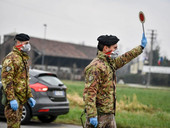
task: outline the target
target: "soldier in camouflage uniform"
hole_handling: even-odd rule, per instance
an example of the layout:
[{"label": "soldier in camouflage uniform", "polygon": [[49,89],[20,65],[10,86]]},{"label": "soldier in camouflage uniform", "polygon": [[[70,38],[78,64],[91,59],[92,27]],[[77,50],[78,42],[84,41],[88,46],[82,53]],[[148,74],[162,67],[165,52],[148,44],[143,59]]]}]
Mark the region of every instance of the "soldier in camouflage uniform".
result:
[{"label": "soldier in camouflage uniform", "polygon": [[2,72],[1,72],[3,88],[6,95],[7,101],[6,105],[5,106],[5,116],[7,120],[7,127],[10,128],[19,128],[20,126],[23,105],[28,101],[31,107],[34,107],[36,102],[32,97],[33,97],[31,90],[29,86],[29,70],[28,61],[29,57],[27,52],[30,51],[31,47],[29,43],[29,41],[30,37],[27,35],[22,33],[17,35],[16,35],[14,40],[16,41],[15,46],[14,46],[12,51],[5,57],[2,63]]},{"label": "soldier in camouflage uniform", "polygon": [[[91,63],[85,68],[85,87],[83,95],[84,103],[85,101],[86,120],[85,127],[88,128],[98,127],[99,128],[116,128],[115,116],[116,104],[116,78],[115,71],[123,66],[142,53],[143,50],[147,43],[147,41],[144,34],[140,45],[126,53],[120,56],[115,57],[116,53],[118,38],[115,36],[101,35],[103,36],[98,37],[98,50],[97,57],[93,59]],[[111,56],[113,55],[114,57]]]}]

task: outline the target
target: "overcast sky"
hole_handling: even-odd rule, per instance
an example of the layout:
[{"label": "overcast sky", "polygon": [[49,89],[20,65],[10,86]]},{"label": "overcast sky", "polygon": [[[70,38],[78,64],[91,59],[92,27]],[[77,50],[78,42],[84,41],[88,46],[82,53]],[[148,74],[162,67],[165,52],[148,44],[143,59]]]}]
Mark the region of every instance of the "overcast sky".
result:
[{"label": "overcast sky", "polygon": [[139,20],[138,15],[139,11],[143,11],[145,15],[146,20],[144,25],[147,38],[148,38],[148,43],[147,48],[149,49],[151,29],[156,30],[157,35],[157,39],[155,43],[159,44],[161,48],[161,55],[166,56],[170,59],[170,0],[0,0],[0,32],[1,38],[4,34],[8,34],[14,32],[20,33],[23,32],[35,37],[44,38],[44,24],[47,24],[46,38],[52,40],[57,40],[61,41],[87,45],[97,47],[97,37],[103,34],[109,34],[115,35],[120,39],[119,44],[120,51],[124,52],[140,44],[142,36],[142,25]]}]

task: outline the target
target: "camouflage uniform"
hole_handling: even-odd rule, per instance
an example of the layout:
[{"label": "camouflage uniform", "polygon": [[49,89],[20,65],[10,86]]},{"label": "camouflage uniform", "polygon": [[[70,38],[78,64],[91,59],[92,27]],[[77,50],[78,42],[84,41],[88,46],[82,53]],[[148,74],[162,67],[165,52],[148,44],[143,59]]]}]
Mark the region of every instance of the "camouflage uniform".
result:
[{"label": "camouflage uniform", "polygon": [[[23,103],[24,105],[30,97],[33,97],[31,90],[29,86],[29,70],[28,61],[29,57],[28,57],[27,53],[24,52],[19,50],[15,47],[13,47],[13,49],[4,59],[2,65],[2,73],[1,71],[2,81],[3,87],[7,97],[7,103],[5,107],[5,114],[7,121],[8,128],[18,128],[20,127],[20,123],[22,112]],[[19,107],[17,110],[17,111],[12,110],[9,102],[14,99],[17,100]]]},{"label": "camouflage uniform", "polygon": [[[92,128],[92,126],[89,122],[89,118],[98,116],[99,128],[105,128],[105,126],[108,126],[107,128],[114,128],[113,123],[110,123],[113,121],[116,107],[115,108],[116,98],[116,78],[115,71],[123,66],[142,53],[142,48],[143,47],[139,46],[114,59],[112,59],[100,51],[98,51],[98,55],[85,69],[85,87],[83,95],[83,98],[85,102],[85,106],[87,118],[86,125],[87,128]],[[112,121],[108,118],[112,117]],[[111,126],[109,126],[109,122]],[[105,118],[108,117],[107,119]]]}]

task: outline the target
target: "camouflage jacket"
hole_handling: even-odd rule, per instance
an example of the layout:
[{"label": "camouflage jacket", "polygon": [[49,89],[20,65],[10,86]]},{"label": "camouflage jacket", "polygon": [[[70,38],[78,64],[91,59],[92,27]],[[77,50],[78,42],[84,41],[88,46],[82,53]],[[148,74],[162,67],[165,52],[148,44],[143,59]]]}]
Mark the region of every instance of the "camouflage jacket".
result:
[{"label": "camouflage jacket", "polygon": [[23,104],[27,102],[28,98],[33,97],[31,90],[29,86],[29,70],[28,61],[29,57],[28,56],[25,52],[21,51],[20,51],[15,47],[13,47],[13,49],[4,59],[2,63],[2,70],[1,74],[2,78],[2,82],[4,89],[5,92],[7,97],[7,101],[10,101],[15,99],[20,101],[21,104]]},{"label": "camouflage jacket", "polygon": [[116,93],[116,78],[115,71],[123,66],[142,53],[142,48],[143,47],[139,46],[114,59],[112,59],[99,50],[98,52],[98,56],[92,60],[92,61],[85,69],[85,87],[83,95],[83,98],[85,102],[85,106],[87,117],[94,117],[98,115],[96,114],[104,114],[111,113],[115,113],[114,103],[115,99],[114,100]]}]

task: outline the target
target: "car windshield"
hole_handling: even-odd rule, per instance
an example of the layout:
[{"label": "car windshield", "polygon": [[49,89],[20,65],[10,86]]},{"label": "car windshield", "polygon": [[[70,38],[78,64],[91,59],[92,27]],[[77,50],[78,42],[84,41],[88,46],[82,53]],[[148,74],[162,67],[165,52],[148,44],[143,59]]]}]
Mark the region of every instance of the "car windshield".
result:
[{"label": "car windshield", "polygon": [[57,77],[53,76],[40,76],[38,77],[41,81],[42,80],[52,85],[57,85],[55,84],[59,85],[57,84],[63,84]]}]

